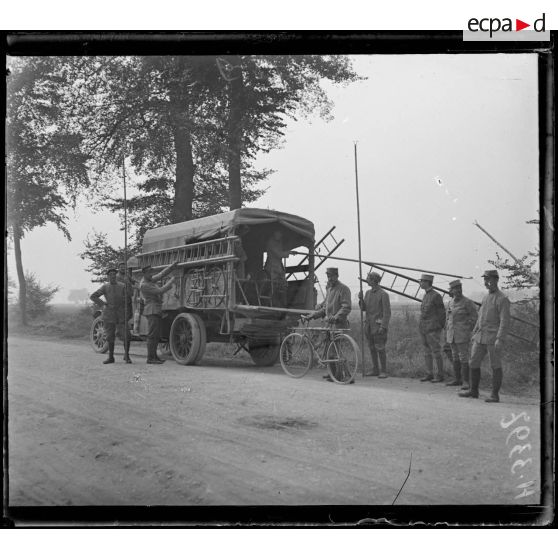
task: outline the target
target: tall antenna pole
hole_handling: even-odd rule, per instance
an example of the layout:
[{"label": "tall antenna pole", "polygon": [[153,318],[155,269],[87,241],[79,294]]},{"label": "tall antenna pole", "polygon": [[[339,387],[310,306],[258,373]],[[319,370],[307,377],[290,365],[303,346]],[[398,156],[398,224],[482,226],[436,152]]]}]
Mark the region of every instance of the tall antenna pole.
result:
[{"label": "tall antenna pole", "polygon": [[125,153],[123,153],[122,160],[123,191],[124,197],[124,254],[125,276],[124,287],[125,285],[125,300],[124,304],[125,308],[124,325],[124,342],[127,352],[128,342],[128,303],[129,299],[128,294],[128,269],[127,265],[128,255],[127,222],[127,200],[126,181],[125,158]]},{"label": "tall antenna pole", "polygon": [[[359,277],[363,277],[362,276],[361,238],[360,215],[359,193],[358,172],[357,143],[355,140],[354,145],[354,153],[355,175],[356,192],[357,212],[358,236],[358,251],[359,273]],[[364,314],[362,306],[360,305],[361,333],[361,349],[362,371],[363,378],[365,373],[364,358],[364,346],[365,342],[364,327]],[[363,300],[363,295],[362,282],[359,281],[359,289],[360,299]]]}]

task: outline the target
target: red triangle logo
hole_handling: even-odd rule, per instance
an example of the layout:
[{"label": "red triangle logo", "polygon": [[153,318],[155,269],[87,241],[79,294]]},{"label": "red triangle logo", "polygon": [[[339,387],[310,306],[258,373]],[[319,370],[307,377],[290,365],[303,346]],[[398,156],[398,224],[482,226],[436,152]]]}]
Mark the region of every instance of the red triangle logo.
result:
[{"label": "red triangle logo", "polygon": [[516,31],[520,31],[528,27],[530,27],[530,24],[528,24],[518,19],[516,19]]}]

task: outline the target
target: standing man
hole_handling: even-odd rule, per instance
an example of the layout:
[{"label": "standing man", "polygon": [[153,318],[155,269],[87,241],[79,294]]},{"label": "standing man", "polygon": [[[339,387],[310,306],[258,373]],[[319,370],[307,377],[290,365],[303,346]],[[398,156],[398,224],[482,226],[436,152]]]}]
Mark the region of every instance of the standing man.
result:
[{"label": "standing man", "polygon": [[451,299],[447,305],[446,316],[446,342],[451,347],[452,361],[455,377],[453,381],[447,383],[448,386],[459,386],[465,383],[465,389],[469,390],[469,367],[468,363],[470,342],[472,331],[477,319],[477,312],[475,304],[469,299],[463,295],[462,288],[462,284],[460,280],[454,280],[449,283],[449,292]]},{"label": "standing man", "polygon": [[126,263],[122,261],[118,264],[117,282],[122,283],[125,287],[125,325],[126,341],[129,347],[131,339],[131,332],[130,334],[131,326],[130,321],[133,316],[133,308],[132,299],[134,291],[137,287],[136,282],[131,275],[131,268],[126,266]]},{"label": "standing man", "polygon": [[[421,306],[419,325],[419,332],[423,346],[425,362],[427,370],[427,375],[421,378],[421,382],[430,381],[434,383],[442,382],[444,373],[440,339],[442,330],[445,324],[445,309],[441,295],[432,288],[434,276],[427,274],[422,274],[420,280],[420,288],[425,291]],[[434,373],[434,358],[436,362],[436,373]]]},{"label": "standing man", "polygon": [[307,315],[307,319],[315,319],[324,317],[329,324],[335,324],[336,327],[343,329],[348,328],[349,324],[347,318],[351,310],[351,296],[350,289],[339,281],[338,268],[326,268],[327,281],[326,290],[326,296],[323,302],[318,305],[315,312]]},{"label": "standing man", "polygon": [[499,402],[499,392],[502,382],[503,375],[501,358],[510,322],[510,301],[498,288],[499,275],[497,270],[487,270],[483,275],[485,286],[488,291],[482,302],[478,317],[472,333],[472,344],[470,364],[471,381],[469,390],[458,394],[462,397],[478,398],[481,369],[481,363],[488,352],[492,373],[492,395],[484,400],[489,403]]},{"label": "standing man", "polygon": [[[125,286],[121,283],[117,283],[117,269],[111,268],[107,271],[108,283],[104,284],[89,297],[94,303],[103,307],[102,315],[107,339],[109,346],[109,356],[102,364],[107,364],[114,363],[114,352],[116,328],[119,327],[123,339],[126,338],[122,335],[125,318]],[[133,363],[129,357],[129,339],[128,343],[124,342],[124,361],[127,363]],[[99,298],[104,295],[105,302]]]},{"label": "standing man", "polygon": [[[339,281],[338,268],[326,268],[327,281],[326,290],[326,296],[323,302],[316,307],[316,311],[306,316],[306,319],[310,319],[325,318],[328,323],[334,325],[338,328],[344,329],[349,328],[349,323],[347,317],[351,310],[351,296],[350,289]],[[322,377],[329,381],[333,381],[328,374]],[[350,383],[355,383],[352,379]]]},{"label": "standing man", "polygon": [[387,340],[388,327],[391,315],[390,299],[388,295],[379,285],[382,277],[376,272],[370,272],[367,277],[366,281],[371,288],[367,291],[362,300],[362,293],[359,291],[359,306],[366,313],[365,326],[365,332],[368,342],[372,360],[373,367],[373,371],[363,375],[372,376],[376,376],[380,378],[387,378],[387,368],[385,347]]},{"label": "standing man", "polygon": [[156,282],[164,277],[177,267],[178,262],[174,262],[162,270],[160,273],[156,274],[150,265],[146,266],[142,268],[143,278],[140,284],[140,292],[145,303],[143,313],[146,317],[148,321],[147,348],[147,364],[163,364],[165,361],[158,358],[157,353],[157,347],[160,340],[161,330],[162,308],[162,295],[167,291],[171,289],[175,281],[175,277],[170,279],[161,287],[157,286]]}]

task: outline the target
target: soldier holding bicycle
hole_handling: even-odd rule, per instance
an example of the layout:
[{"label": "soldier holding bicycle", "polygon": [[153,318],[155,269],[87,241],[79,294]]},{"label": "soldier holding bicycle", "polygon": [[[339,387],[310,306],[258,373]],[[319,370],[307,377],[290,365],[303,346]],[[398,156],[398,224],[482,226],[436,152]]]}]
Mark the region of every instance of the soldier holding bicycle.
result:
[{"label": "soldier holding bicycle", "polygon": [[337,327],[343,329],[348,329],[349,325],[347,317],[351,310],[351,293],[349,288],[339,281],[338,268],[326,268],[326,275],[328,280],[326,288],[326,296],[323,302],[319,304],[314,312],[305,316],[306,319],[310,319],[325,318],[328,323],[333,324]]}]

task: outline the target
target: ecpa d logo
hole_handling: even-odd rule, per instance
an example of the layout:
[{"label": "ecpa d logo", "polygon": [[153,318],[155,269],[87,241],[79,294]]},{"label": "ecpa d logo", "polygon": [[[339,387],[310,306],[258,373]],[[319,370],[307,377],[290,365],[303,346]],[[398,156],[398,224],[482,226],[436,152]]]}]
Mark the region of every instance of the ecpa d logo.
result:
[{"label": "ecpa d logo", "polygon": [[[546,31],[546,14],[544,13],[530,24],[518,18],[499,18],[495,17],[477,18],[469,18],[467,25],[467,31],[462,32],[464,40],[488,40],[488,39],[513,41],[528,40],[549,40],[549,32]],[[517,33],[523,31],[523,33]]]}]

